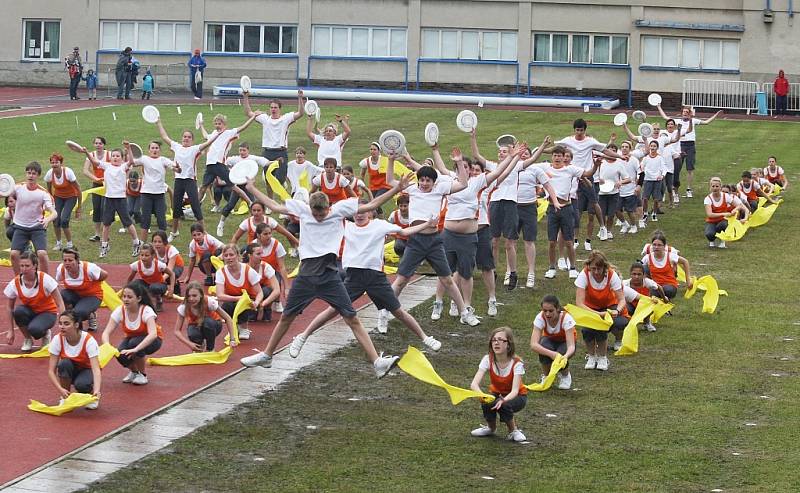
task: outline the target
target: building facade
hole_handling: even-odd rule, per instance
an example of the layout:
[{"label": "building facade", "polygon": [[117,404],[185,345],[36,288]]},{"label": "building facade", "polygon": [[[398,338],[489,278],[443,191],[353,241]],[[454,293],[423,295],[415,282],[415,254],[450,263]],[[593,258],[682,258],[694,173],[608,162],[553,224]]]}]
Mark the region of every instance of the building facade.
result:
[{"label": "building facade", "polygon": [[4,41],[0,46],[0,84],[65,85],[64,58],[78,45],[87,67],[97,69],[102,86],[113,80],[113,67],[120,51],[129,45],[143,66],[151,66],[163,88],[188,86],[186,63],[193,48],[200,48],[209,62],[204,84],[234,83],[246,72],[256,84],[394,88],[515,93],[618,96],[623,102],[630,93],[636,100],[650,92],[680,93],[684,78],[771,81],[780,68],[793,80],[800,72],[800,27],[794,26],[793,0],[732,0],[624,2],[620,0],[559,1],[519,0],[452,1],[448,0],[98,0],[1,0],[5,14],[0,21]]}]

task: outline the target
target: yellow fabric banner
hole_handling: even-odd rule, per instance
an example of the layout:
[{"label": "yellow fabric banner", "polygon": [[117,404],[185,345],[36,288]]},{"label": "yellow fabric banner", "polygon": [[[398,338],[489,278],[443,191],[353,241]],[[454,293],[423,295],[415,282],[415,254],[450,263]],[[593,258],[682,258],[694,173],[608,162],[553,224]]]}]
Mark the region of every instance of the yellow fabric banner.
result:
[{"label": "yellow fabric banner", "polygon": [[385,244],[384,249],[384,258],[385,262],[396,264],[399,263],[400,257],[394,252],[394,240],[393,240]]},{"label": "yellow fabric banner", "polygon": [[[233,316],[232,314],[233,325],[232,329],[233,337],[237,345],[240,344],[238,328],[238,319],[240,314],[247,310],[252,309],[252,304],[253,302],[246,290],[242,290],[242,295],[239,299],[234,309]],[[225,339],[224,337],[225,344],[230,344],[230,336],[226,334]]]},{"label": "yellow fabric banner", "polygon": [[0,359],[6,359],[29,358],[44,358],[50,355],[47,344],[36,351],[29,353],[7,354],[0,354]]},{"label": "yellow fabric banner", "polygon": [[11,259],[0,259],[0,266],[12,267],[12,263],[10,260]]},{"label": "yellow fabric banner", "polygon": [[550,202],[547,198],[539,198],[537,201],[537,222],[542,220],[545,216]]},{"label": "yellow fabric banner", "polygon": [[494,400],[493,395],[453,386],[446,383],[436,372],[423,353],[413,346],[409,346],[407,351],[398,362],[398,366],[405,372],[411,376],[426,383],[443,388],[448,392],[452,404],[456,405],[468,398],[474,397],[486,399],[488,403]]},{"label": "yellow fabric banner", "polygon": [[114,358],[120,354],[116,347],[109,343],[106,343],[99,346],[99,355],[98,359],[100,367],[103,368]]},{"label": "yellow fabric banner", "polygon": [[663,314],[672,309],[674,305],[670,303],[665,303],[660,300],[654,302],[652,298],[648,297],[640,297],[635,311],[624,330],[622,340],[622,347],[613,354],[618,356],[631,355],[638,353],[638,324],[644,323],[645,319],[651,315],[651,322],[655,322],[656,313],[656,308],[659,307],[659,312]]},{"label": "yellow fabric banner", "polygon": [[249,213],[249,209],[248,205],[245,201],[241,200],[240,201],[235,211],[233,211],[234,216],[235,215],[242,215],[247,214]]},{"label": "yellow fabric banner", "polygon": [[229,345],[219,351],[211,352],[189,353],[189,354],[147,359],[148,364],[156,366],[180,366],[193,365],[216,364],[222,364],[226,362],[233,351]]},{"label": "yellow fabric banner", "polygon": [[778,206],[784,199],[779,199],[776,204],[765,205],[767,200],[763,197],[759,199],[759,207],[752,213],[747,222],[748,228],[754,228],[759,227],[767,223],[772,217]]},{"label": "yellow fabric banner", "polygon": [[710,274],[696,279],[692,289],[686,291],[684,295],[685,299],[689,299],[699,290],[705,291],[703,298],[703,306],[702,313],[714,313],[718,304],[719,298],[721,296],[726,296],[729,294],[724,290],[720,290],[717,281]]},{"label": "yellow fabric banner", "polygon": [[268,165],[267,170],[266,177],[267,183],[274,193],[284,201],[290,199],[291,195],[287,192],[283,185],[274,177],[274,172],[279,166],[278,161],[273,161]]},{"label": "yellow fabric banner", "polygon": [[568,360],[563,355],[559,354],[557,358],[552,362],[550,370],[544,381],[530,384],[524,386],[529,390],[539,392],[548,390],[552,385],[559,371],[566,367]]},{"label": "yellow fabric banner", "polygon": [[299,264],[295,267],[293,271],[287,274],[287,277],[290,278],[296,278],[299,273],[299,268],[300,264],[298,263]]},{"label": "yellow fabric banner", "polygon": [[210,261],[215,270],[219,270],[223,268],[224,264],[224,263],[219,257],[211,255],[213,256],[210,257]]},{"label": "yellow fabric banner", "polygon": [[748,221],[744,223],[734,218],[730,218],[728,221],[728,227],[722,232],[716,234],[716,238],[726,242],[732,242],[740,240],[747,232],[749,228]]},{"label": "yellow fabric banner", "polygon": [[106,281],[103,281],[101,284],[103,292],[103,297],[101,307],[107,307],[111,312],[123,304],[120,297]]},{"label": "yellow fabric banner", "polygon": [[66,398],[62,404],[54,406],[49,406],[35,400],[31,400],[27,408],[32,411],[56,416],[60,416],[73,410],[87,406],[89,404],[98,400],[98,398],[90,394],[76,393],[72,393]]},{"label": "yellow fabric banner", "polygon": [[603,331],[608,331],[613,323],[613,320],[608,310],[605,315],[602,317],[595,312],[591,310],[571,304],[567,304],[564,308],[575,320],[577,326]]}]

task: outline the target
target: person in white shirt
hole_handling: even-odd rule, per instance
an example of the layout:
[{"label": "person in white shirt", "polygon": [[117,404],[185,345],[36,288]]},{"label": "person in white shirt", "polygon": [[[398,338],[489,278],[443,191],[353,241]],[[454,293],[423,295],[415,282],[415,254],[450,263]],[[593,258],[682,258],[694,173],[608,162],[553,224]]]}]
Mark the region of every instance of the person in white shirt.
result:
[{"label": "person in white shirt", "polygon": [[663,198],[663,191],[662,184],[666,171],[666,167],[664,159],[659,153],[659,143],[655,140],[651,140],[648,144],[648,154],[641,158],[641,165],[643,172],[643,186],[642,190],[643,210],[643,220],[647,220],[648,202],[652,198],[653,206],[650,217],[651,222],[658,222],[657,211]]},{"label": "person in white shirt", "polygon": [[[99,347],[93,336],[81,330],[81,321],[78,315],[71,309],[60,313],[58,321],[59,334],[53,338],[48,347],[48,351],[50,355],[48,366],[48,377],[59,393],[60,399],[65,399],[70,395],[73,387],[77,393],[91,394],[99,398],[102,380],[99,359]],[[98,400],[85,407],[92,410],[98,409]]]},{"label": "person in white shirt", "polygon": [[[95,234],[89,237],[89,241],[97,242],[101,240],[102,224],[102,212],[104,197],[98,194],[92,194],[92,221],[94,226]],[[85,158],[83,169],[83,175],[87,177],[92,183],[92,187],[100,187],[104,185],[103,180],[103,170],[97,167],[89,160]],[[101,136],[96,136],[93,141],[93,145],[95,149],[92,153],[101,161],[110,161],[110,151],[105,149],[106,139]]]},{"label": "person in white shirt", "polygon": [[[541,311],[535,316],[530,344],[532,350],[538,355],[542,370],[543,378],[550,373],[552,363],[559,354],[568,359],[574,355],[577,338],[576,323],[573,317],[563,309],[558,298],[553,295],[545,295],[540,304]],[[567,364],[557,375],[557,389],[569,390],[573,381]]]},{"label": "person in white shirt", "polygon": [[47,184],[48,191],[54,198],[55,208],[58,215],[54,223],[54,230],[56,238],[55,250],[61,250],[62,246],[61,237],[62,229],[66,242],[64,247],[69,248],[73,246],[71,229],[69,225],[73,208],[75,208],[75,218],[79,220],[82,203],[81,188],[76,176],[71,168],[64,166],[64,157],[58,153],[53,153],[50,157],[51,168],[45,175],[44,180]]},{"label": "person in white shirt", "polygon": [[[148,155],[139,158],[134,160],[132,167],[141,167],[143,171],[143,179],[140,192],[141,224],[140,237],[147,238],[151,223],[152,215],[155,214],[159,230],[167,230],[166,211],[166,194],[167,190],[166,179],[166,170],[170,169],[178,173],[182,171],[181,166],[161,155],[161,143],[157,141],[151,141],[148,146]],[[173,201],[182,204],[183,197],[175,197]]]},{"label": "person in white shirt", "polygon": [[729,220],[736,220],[739,216],[744,223],[749,217],[750,211],[737,196],[722,192],[722,183],[720,177],[712,177],[709,182],[709,186],[710,192],[704,200],[704,205],[706,217],[705,234],[711,248],[717,247],[722,248],[726,248],[725,241],[717,239],[716,235],[727,229]]},{"label": "person in white shirt", "polygon": [[[646,277],[644,264],[636,260],[631,266],[630,271],[630,279],[623,280],[623,288],[627,309],[629,314],[633,314],[637,308],[639,300],[643,297],[657,297],[666,302],[669,302],[663,288],[657,283],[648,277]],[[650,320],[649,315],[645,320],[645,328],[650,332],[654,332],[657,330]]]},{"label": "person in white shirt", "polygon": [[343,166],[342,157],[342,150],[350,135],[351,131],[349,124],[349,115],[343,116],[336,114],[335,118],[338,123],[342,125],[343,130],[341,134],[337,134],[337,128],[335,124],[331,123],[327,124],[323,129],[321,135],[314,132],[314,117],[309,114],[306,130],[307,135],[314,145],[318,147],[317,163],[324,163],[326,158],[336,158],[337,167]]},{"label": "person in white shirt", "polygon": [[[256,115],[256,122],[262,125],[262,156],[271,162],[277,160],[279,165],[274,175],[282,185],[287,179],[288,143],[289,127],[305,114],[303,99],[304,94],[302,90],[297,91],[297,112],[281,114],[282,103],[277,99],[270,99],[269,104],[269,116],[262,114]],[[243,95],[243,105],[245,113],[248,118],[256,114],[251,108],[249,97],[249,92],[245,91]],[[267,189],[269,196],[273,197],[273,190],[268,185]],[[265,181],[268,167],[263,167]]]},{"label": "person in white shirt", "polygon": [[306,149],[300,146],[295,149],[295,160],[289,162],[287,168],[287,176],[286,180],[290,186],[289,192],[293,194],[301,188],[303,188],[301,181],[304,174],[310,187],[311,182],[315,177],[324,172],[323,168],[306,159]]},{"label": "person in white shirt", "polygon": [[220,134],[218,133],[201,144],[195,145],[193,132],[189,130],[183,130],[180,143],[171,139],[164,128],[160,117],[156,122],[161,137],[173,152],[173,160],[180,171],[176,170],[173,191],[173,214],[172,229],[167,240],[170,244],[179,234],[180,221],[184,216],[183,209],[184,197],[187,197],[196,221],[203,223],[203,214],[197,186],[197,162],[203,152],[214,143]]},{"label": "person in white shirt", "polygon": [[[631,181],[625,170],[625,161],[621,159],[614,159],[604,158],[601,163],[597,175],[600,187],[598,200],[604,218],[604,222],[601,226],[600,231],[600,240],[605,241],[609,239],[613,239],[613,234],[611,230],[613,224],[613,220],[620,206],[620,193],[621,187]],[[606,147],[616,152],[618,147],[612,143]],[[613,184],[613,187],[606,189],[608,183]]]},{"label": "person in white shirt", "polygon": [[770,183],[780,185],[783,190],[786,190],[788,186],[788,180],[785,175],[783,168],[777,165],[777,158],[774,156],[769,156],[768,161],[768,165],[762,170],[765,177]]},{"label": "person in white shirt", "polygon": [[281,214],[297,216],[301,228],[299,252],[301,261],[298,274],[292,285],[280,320],[272,333],[264,351],[240,360],[244,366],[254,366],[271,367],[274,350],[297,316],[315,299],[322,299],[337,311],[351,329],[372,363],[377,377],[382,379],[397,363],[399,356],[379,356],[368,334],[358,318],[339,273],[337,255],[344,235],[345,219],[359,212],[370,211],[380,206],[408,184],[408,177],[403,177],[393,188],[391,192],[375,198],[367,204],[359,205],[357,199],[348,199],[331,206],[326,195],[318,192],[311,195],[308,204],[295,200],[287,200],[284,205],[278,203],[257,189],[250,179],[246,188],[271,209]]},{"label": "person in white shirt", "polygon": [[16,203],[14,215],[12,220],[13,232],[10,255],[13,269],[15,274],[19,274],[19,261],[21,253],[29,243],[32,243],[44,272],[48,272],[47,236],[46,231],[48,225],[58,217],[52,198],[37,182],[42,172],[41,164],[33,160],[25,166],[26,179],[24,183],[16,184],[15,189]]},{"label": "person in white shirt", "polygon": [[[224,224],[227,218],[233,210],[238,205],[240,198],[244,199],[248,204],[252,204],[252,198],[244,191],[240,187],[234,186],[231,189],[231,195],[229,199],[228,204],[221,212],[221,216],[216,230],[217,236],[224,236]],[[238,147],[238,155],[226,158],[225,165],[230,169],[242,160],[251,160],[257,163],[260,168],[265,169],[270,162],[264,157],[250,154],[249,144],[245,142],[241,142]]]},{"label": "person in white shirt", "polygon": [[[640,194],[641,188],[638,184],[639,176],[641,172],[640,164],[639,160],[631,154],[632,144],[630,141],[624,141],[620,146],[620,150],[623,157],[623,170],[629,181],[622,185],[619,190],[620,202],[620,207],[617,212],[617,218],[623,222],[620,232],[622,234],[636,234],[638,230],[637,222],[642,215]],[[627,221],[623,215],[623,212],[627,214]]]}]

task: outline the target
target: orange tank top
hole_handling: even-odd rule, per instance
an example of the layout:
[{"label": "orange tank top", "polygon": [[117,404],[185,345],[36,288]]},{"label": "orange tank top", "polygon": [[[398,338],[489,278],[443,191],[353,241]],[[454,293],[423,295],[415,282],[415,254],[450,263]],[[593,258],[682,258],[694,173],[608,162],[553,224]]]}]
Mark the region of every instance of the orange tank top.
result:
[{"label": "orange tank top", "polygon": [[243,290],[247,291],[251,298],[255,299],[260,289],[260,283],[255,285],[251,284],[248,277],[248,274],[251,267],[245,264],[241,264],[240,269],[242,273],[242,286],[235,286],[231,281],[228,275],[228,270],[226,265],[222,270],[224,281],[224,291],[226,295],[233,296],[240,296]]},{"label": "orange tank top", "polygon": [[[185,312],[185,316],[188,325],[197,325],[199,320],[199,316],[193,312],[193,311],[188,305],[184,305]],[[210,311],[208,304],[208,298],[206,295],[203,300],[206,306],[206,312],[209,317],[215,320],[221,320],[220,315],[215,311]]]},{"label": "orange tank top", "polygon": [[144,265],[140,259],[137,263],[137,273],[142,280],[149,285],[149,284],[160,283],[164,283],[163,272],[159,268],[158,261],[156,260],[153,261],[153,270],[150,274],[146,274],[144,270]]},{"label": "orange tank top", "polygon": [[[650,296],[650,289],[643,284],[642,286],[638,286],[638,287],[630,285],[628,286],[632,289],[644,296]],[[631,304],[632,306],[637,307],[638,305],[639,299],[637,298],[633,300],[632,299]]]},{"label": "orange tank top", "polygon": [[[521,359],[515,356],[513,360],[509,374],[504,377],[495,372],[495,365],[494,357],[491,353],[489,356],[489,365],[490,381],[489,392],[500,394],[504,396],[510,393],[513,387],[514,371],[515,366],[522,363]],[[518,395],[527,395],[527,388],[520,381]]]},{"label": "orange tank top", "polygon": [[[164,262],[162,263],[168,264],[169,262],[168,253],[171,245],[165,245],[165,252],[164,256],[159,255],[156,249],[156,255],[158,260]],[[185,267],[185,262],[180,253],[174,256],[176,260],[175,263],[175,267]]]},{"label": "orange tank top", "polygon": [[[543,330],[543,337],[547,337],[547,338],[557,342],[566,342],[566,333],[563,327],[563,322],[566,312],[562,311],[560,314],[558,321],[558,326],[559,332],[555,333],[551,333],[547,330]],[[547,326],[548,322],[545,317],[543,312],[540,312],[541,316],[544,321]],[[573,330],[574,341],[575,339],[577,342],[577,331]]]},{"label": "orange tank top", "polygon": [[58,312],[57,306],[54,299],[51,294],[47,294],[43,285],[45,274],[44,272],[37,272],[37,292],[31,297],[25,296],[23,292],[20,276],[15,276],[14,281],[19,301],[23,305],[27,305],[33,312],[38,314],[47,312],[54,313]]},{"label": "orange tank top", "polygon": [[[394,210],[391,215],[393,224],[404,228],[409,226],[409,220],[402,217],[399,210]],[[399,232],[394,235],[397,239],[407,240],[408,236],[400,234]]]},{"label": "orange tank top", "polygon": [[769,167],[764,168],[764,173],[765,177],[770,183],[775,184],[781,184],[783,180],[783,175],[779,173],[779,168],[776,167],[774,174],[770,171]]},{"label": "orange tank top", "polygon": [[375,191],[391,189],[387,182],[387,174],[380,172],[380,166],[376,169],[372,169],[371,157],[366,157],[367,164],[367,171],[369,179],[369,183],[368,187],[370,191]]},{"label": "orange tank top", "polygon": [[[713,213],[727,213],[733,211],[733,207],[732,200],[730,203],[728,200],[728,194],[722,193],[721,196],[720,203],[716,205],[712,194],[708,196],[710,200],[711,204],[711,209]],[[707,223],[718,223],[726,219],[723,217],[707,217],[706,220]]]},{"label": "orange tank top", "polygon": [[584,268],[584,273],[587,277],[587,286],[585,290],[585,296],[584,301],[585,305],[594,310],[604,310],[612,306],[616,307],[617,303],[616,293],[611,288],[611,280],[614,272],[609,268],[605,286],[601,289],[596,289],[592,286],[591,279],[591,274],[588,269]]},{"label": "orange tank top", "polygon": [[77,366],[86,369],[91,369],[91,359],[88,354],[87,349],[87,345],[90,339],[94,339],[91,335],[85,332],[81,332],[83,339],[83,343],[77,356],[73,357],[67,355],[65,350],[66,340],[63,334],[59,334],[61,344],[60,357],[62,359],[69,359]]},{"label": "orange tank top", "polygon": [[756,191],[756,188],[753,181],[751,180],[749,187],[750,188],[746,188],[743,182],[739,182],[738,187],[740,191],[746,195],[748,201],[758,201],[758,195]]},{"label": "orange tank top", "polygon": [[339,173],[336,173],[333,186],[329,188],[326,183],[326,179],[324,174],[320,175],[320,190],[328,196],[330,205],[332,205],[339,201],[347,199],[348,197],[344,187],[339,183],[342,177]]},{"label": "orange tank top", "polygon": [[278,255],[277,256],[278,248],[278,240],[274,238],[271,238],[271,242],[269,247],[262,246],[262,251],[261,260],[266,263],[273,267],[276,272],[279,272]]},{"label": "orange tank top", "polygon": [[96,280],[91,280],[89,274],[89,262],[82,261],[79,268],[83,270],[83,277],[80,285],[72,285],[67,283],[67,272],[65,266],[62,264],[57,267],[61,270],[62,285],[63,287],[77,294],[81,297],[95,297],[101,299],[103,298],[102,281]]},{"label": "orange tank top", "polygon": [[[100,178],[102,180],[99,182],[94,182],[94,184],[99,186],[104,185],[102,181],[104,177],[104,169],[101,168],[92,163],[92,167],[93,173],[96,177]],[[110,162],[110,151],[104,149],[102,156],[98,156],[96,151],[93,152],[96,158],[102,161]]]},{"label": "orange tank top", "polygon": [[75,182],[70,182],[67,178],[67,170],[70,168],[62,167],[60,179],[53,170],[51,174],[51,183],[54,197],[65,199],[79,196],[78,189]]},{"label": "orange tank top", "polygon": [[[127,310],[123,305],[122,310],[122,328],[125,335],[128,338],[139,336],[147,336],[147,326],[146,322],[142,320],[145,304],[139,307],[138,319],[139,323],[138,328],[132,329],[129,328],[127,322]],[[163,338],[161,325],[156,324],[157,336],[160,340]]]},{"label": "orange tank top", "polygon": [[661,286],[667,285],[678,286],[678,282],[675,274],[675,270],[671,264],[668,256],[665,252],[664,265],[661,267],[656,266],[652,251],[648,255],[650,275],[650,278]]}]

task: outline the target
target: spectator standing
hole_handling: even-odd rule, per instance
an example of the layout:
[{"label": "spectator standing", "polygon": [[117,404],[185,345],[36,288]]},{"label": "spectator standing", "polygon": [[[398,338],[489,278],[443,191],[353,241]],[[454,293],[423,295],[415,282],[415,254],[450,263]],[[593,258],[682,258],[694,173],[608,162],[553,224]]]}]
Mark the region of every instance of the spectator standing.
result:
[{"label": "spectator standing", "polygon": [[83,68],[78,46],[76,46],[71,54],[65,58],[65,65],[69,74],[70,82],[69,92],[71,100],[78,100],[77,90],[81,80]]},{"label": "spectator standing", "polygon": [[115,71],[116,80],[118,88],[117,95],[117,99],[123,99],[123,91],[125,99],[130,99],[130,93],[132,86],[132,47],[126,47],[120,54],[116,64]]},{"label": "spectator standing", "polygon": [[783,115],[787,114],[789,88],[790,88],[789,82],[786,78],[783,70],[779,70],[778,76],[774,82],[774,91],[776,98],[775,114],[779,115]]},{"label": "spectator standing", "polygon": [[193,54],[188,63],[190,70],[190,83],[191,89],[194,94],[194,99],[202,99],[202,92],[203,72],[207,65],[205,60],[201,53],[200,49],[195,49]]},{"label": "spectator standing", "polygon": [[86,82],[88,94],[88,100],[96,100],[97,92],[98,78],[93,69],[89,69],[86,76],[81,79]]},{"label": "spectator standing", "polygon": [[142,80],[142,99],[146,99],[149,100],[154,88],[154,78],[149,68]]}]

